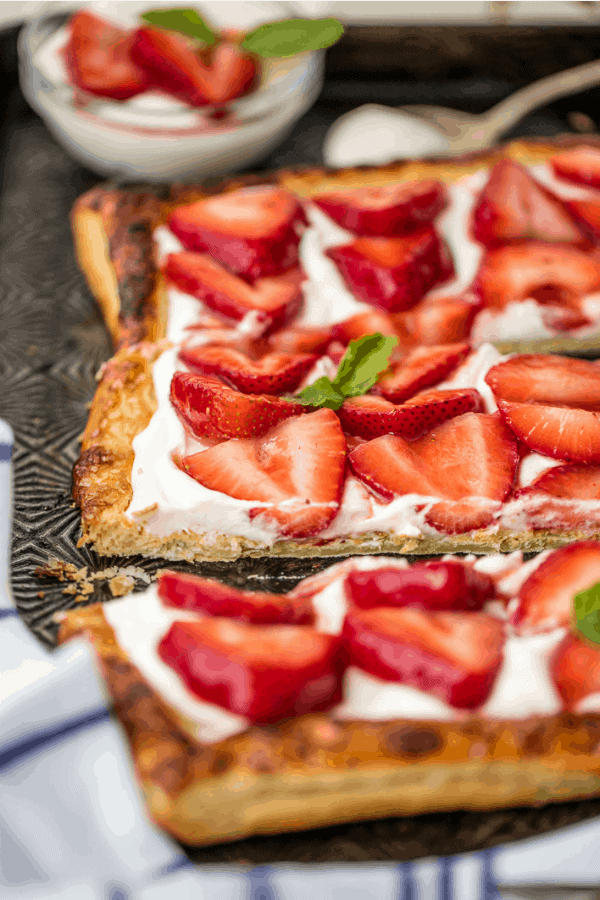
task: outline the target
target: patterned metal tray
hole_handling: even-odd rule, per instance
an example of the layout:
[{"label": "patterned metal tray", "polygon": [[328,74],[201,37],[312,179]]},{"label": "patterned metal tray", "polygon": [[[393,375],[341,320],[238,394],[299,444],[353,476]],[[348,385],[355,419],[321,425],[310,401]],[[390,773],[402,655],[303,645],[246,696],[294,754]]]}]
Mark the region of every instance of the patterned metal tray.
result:
[{"label": "patterned metal tray", "polygon": [[[53,613],[77,605],[72,583],[37,577],[34,570],[53,556],[94,573],[115,565],[135,566],[149,575],[165,563],[141,559],[101,558],[77,545],[79,531],[78,512],[70,501],[71,471],[78,454],[78,439],[83,431],[99,365],[110,355],[110,345],[95,304],[74,261],[67,214],[77,196],[98,179],[71,160],[23,101],[11,64],[14,59],[15,32],[0,35],[0,67],[5,70],[7,88],[0,140],[4,176],[0,193],[0,415],[12,425],[16,436],[12,574],[13,592],[22,618],[45,645],[54,643]],[[384,820],[271,837],[260,837],[189,853],[198,862],[230,862],[400,860],[479,849],[566,825],[600,813],[600,799],[530,810],[508,810],[491,813],[459,813]],[[327,83],[321,100],[300,122],[289,140],[265,162],[265,169],[284,165],[319,164],[323,135],[345,106],[346,80],[341,94],[336,95],[334,82]],[[237,585],[282,591],[334,560],[246,560],[236,563],[203,564],[194,569]],[[567,128],[557,112],[545,118],[537,116],[521,124],[519,134],[554,134]],[[98,579],[84,602],[108,600],[112,595],[105,579]],[[378,100],[378,82],[372,82],[372,100]],[[412,84],[413,102],[419,102],[418,85]]]}]

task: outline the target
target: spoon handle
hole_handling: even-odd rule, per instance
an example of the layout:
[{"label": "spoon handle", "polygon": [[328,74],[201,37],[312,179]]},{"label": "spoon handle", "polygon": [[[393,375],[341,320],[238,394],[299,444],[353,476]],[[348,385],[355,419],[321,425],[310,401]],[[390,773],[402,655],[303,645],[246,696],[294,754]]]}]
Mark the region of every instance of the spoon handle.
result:
[{"label": "spoon handle", "polygon": [[494,138],[506,131],[529,112],[544,103],[582,90],[587,87],[600,83],[600,60],[596,60],[544,78],[517,91],[493,107],[481,116],[481,124],[484,130],[486,143],[493,142]]}]

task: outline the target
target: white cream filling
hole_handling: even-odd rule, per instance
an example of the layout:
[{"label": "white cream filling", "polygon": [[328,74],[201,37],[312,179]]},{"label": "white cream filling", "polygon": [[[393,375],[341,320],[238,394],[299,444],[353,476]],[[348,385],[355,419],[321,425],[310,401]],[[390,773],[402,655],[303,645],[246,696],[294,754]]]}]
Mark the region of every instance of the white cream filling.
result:
[{"label": "white cream filling", "polygon": [[[106,603],[104,610],[109,624],[113,627],[118,642],[148,681],[169,704],[194,725],[198,740],[211,743],[245,730],[249,724],[247,720],[220,707],[200,700],[193,694],[176,672],[159,658],[157,646],[174,621],[197,621],[199,614],[162,606],[155,584],[146,591]],[[567,632],[562,627],[542,634],[518,636],[507,626],[508,631],[502,664],[486,703],[474,713],[488,719],[506,720],[557,714],[563,707],[553,681],[549,669],[551,654]],[[471,714],[451,706],[428,692],[404,685],[384,681],[352,665],[344,675],[342,701],[331,713],[340,720],[388,721],[398,719],[425,719],[437,721],[459,721]],[[386,567],[406,568],[408,564],[403,558],[361,557],[340,563],[306,581],[323,580],[323,587],[312,599],[317,618],[316,629],[324,633],[340,634],[347,608],[343,579],[352,570],[366,571]],[[475,568],[497,574],[517,565],[517,571],[507,577],[517,591],[534,568],[549,554],[518,567],[518,553],[507,556],[498,554],[475,561]],[[594,693],[580,700],[576,711],[581,714],[600,712],[600,693]]]}]

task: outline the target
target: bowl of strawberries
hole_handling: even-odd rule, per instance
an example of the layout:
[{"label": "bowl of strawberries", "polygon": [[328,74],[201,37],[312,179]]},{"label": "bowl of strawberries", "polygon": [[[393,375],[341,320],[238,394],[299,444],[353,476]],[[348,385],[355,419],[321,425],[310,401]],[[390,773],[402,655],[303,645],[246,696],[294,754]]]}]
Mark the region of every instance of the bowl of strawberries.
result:
[{"label": "bowl of strawberries", "polygon": [[80,162],[102,176],[160,181],[171,179],[183,181],[226,174],[257,163],[283,141],[299,117],[313,104],[322,86],[323,50],[340,37],[343,27],[335,20],[287,19],[285,7],[275,2],[204,3],[200,9],[164,3],[160,0],[129,0],[76,6],[49,2],[22,31],[19,44],[21,86],[27,99],[57,139]]}]

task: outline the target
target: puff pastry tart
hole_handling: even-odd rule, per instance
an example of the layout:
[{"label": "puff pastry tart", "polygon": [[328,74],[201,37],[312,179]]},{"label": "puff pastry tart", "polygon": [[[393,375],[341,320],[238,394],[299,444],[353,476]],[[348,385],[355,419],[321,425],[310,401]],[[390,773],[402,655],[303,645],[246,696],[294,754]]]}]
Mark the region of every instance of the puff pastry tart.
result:
[{"label": "puff pastry tart", "polygon": [[575,628],[574,597],[600,580],[600,547],[589,541],[542,553],[525,564],[519,551],[507,556],[446,558],[409,565],[403,558],[361,557],[339,563],[305,580],[285,595],[241,591],[197,576],[166,572],[146,592],[61,614],[60,642],[79,636],[92,641],[129,741],[140,781],[153,817],[184,843],[199,845],[357,820],[456,809],[488,809],[588,797],[600,791],[600,647]]},{"label": "puff pastry tart", "polygon": [[253,328],[277,334],[287,322],[317,325],[339,325],[350,318],[350,330],[357,331],[356,314],[376,310],[387,315],[404,348],[467,339],[476,345],[489,340],[502,350],[569,351],[600,349],[600,264],[596,250],[600,241],[600,143],[594,138],[565,137],[551,140],[516,141],[504,147],[452,160],[403,162],[377,168],[282,170],[265,177],[237,177],[214,188],[174,186],[157,191],[100,186],[80,197],[73,210],[72,221],[77,256],[117,346],[142,340],[183,340],[210,318],[230,324],[253,312]]}]

